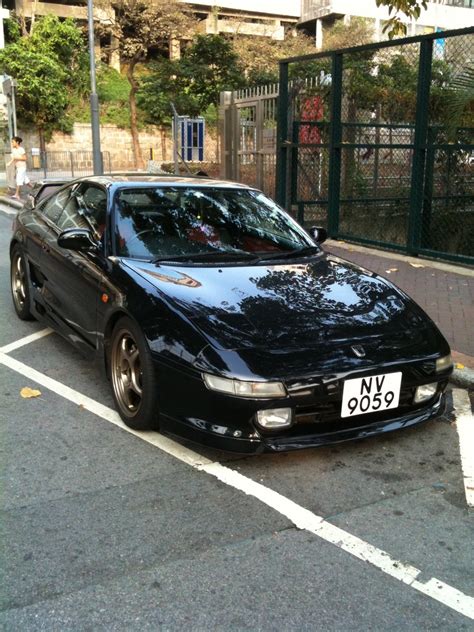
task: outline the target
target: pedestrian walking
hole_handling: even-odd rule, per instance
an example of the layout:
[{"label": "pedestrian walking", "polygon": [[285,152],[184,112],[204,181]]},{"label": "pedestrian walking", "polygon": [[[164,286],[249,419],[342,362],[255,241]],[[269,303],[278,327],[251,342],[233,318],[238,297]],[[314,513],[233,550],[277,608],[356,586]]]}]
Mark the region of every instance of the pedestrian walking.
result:
[{"label": "pedestrian walking", "polygon": [[13,197],[20,200],[20,190],[23,185],[27,185],[32,186],[26,172],[26,154],[25,150],[22,146],[22,138],[18,136],[13,136],[11,143],[12,147],[11,158],[7,166],[14,164],[16,173],[15,175],[16,189],[15,193]]}]

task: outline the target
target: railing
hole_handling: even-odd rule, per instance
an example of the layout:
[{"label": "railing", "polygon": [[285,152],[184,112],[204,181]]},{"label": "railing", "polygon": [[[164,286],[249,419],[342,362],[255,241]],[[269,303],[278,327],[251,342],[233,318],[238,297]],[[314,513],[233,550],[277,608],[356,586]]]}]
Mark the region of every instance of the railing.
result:
[{"label": "railing", "polygon": [[[447,116],[448,109],[462,91],[462,81],[474,59],[474,31],[473,27],[298,57],[280,61],[276,191],[277,201],[306,225],[325,224],[332,237],[414,254],[474,264],[474,125],[467,112],[453,127],[453,115]],[[326,79],[312,84],[306,78],[322,76]]]},{"label": "railing", "polygon": [[[93,174],[93,151],[80,150],[78,151],[51,151],[41,152],[38,154],[27,154],[27,167],[30,178],[34,180],[51,177],[77,177],[91,175]],[[110,152],[106,151],[102,153],[104,172],[106,173],[112,171],[112,165]]]}]

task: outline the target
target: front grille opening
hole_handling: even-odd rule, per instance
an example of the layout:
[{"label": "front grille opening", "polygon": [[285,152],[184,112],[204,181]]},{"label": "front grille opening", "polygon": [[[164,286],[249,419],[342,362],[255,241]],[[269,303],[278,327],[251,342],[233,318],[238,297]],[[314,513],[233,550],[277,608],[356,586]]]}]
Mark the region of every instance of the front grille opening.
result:
[{"label": "front grille opening", "polygon": [[341,398],[308,406],[300,406],[295,409],[295,423],[291,429],[292,434],[302,436],[317,433],[329,433],[341,430],[363,427],[371,424],[390,420],[392,418],[397,417],[426,408],[432,405],[432,400],[418,404],[413,404],[415,387],[402,389],[398,407],[381,412],[376,412],[349,417],[341,418]]}]

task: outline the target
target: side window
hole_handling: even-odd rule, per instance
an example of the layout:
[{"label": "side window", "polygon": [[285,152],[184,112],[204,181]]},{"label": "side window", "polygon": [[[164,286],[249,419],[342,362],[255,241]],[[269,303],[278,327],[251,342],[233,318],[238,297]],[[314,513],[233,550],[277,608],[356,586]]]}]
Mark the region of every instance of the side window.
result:
[{"label": "side window", "polygon": [[58,226],[62,231],[71,228],[79,228],[90,229],[88,223],[82,214],[81,214],[78,202],[77,195],[72,195],[57,222]]},{"label": "side window", "polygon": [[99,187],[92,185],[86,185],[80,192],[77,197],[80,211],[88,221],[99,237],[102,237],[106,226],[107,208],[107,194],[105,190]]},{"label": "side window", "polygon": [[68,187],[62,190],[48,198],[46,202],[42,206],[40,210],[46,217],[56,224],[57,224],[60,216],[63,211],[71,192],[72,187]]},{"label": "side window", "polygon": [[107,194],[105,190],[99,187],[85,184],[73,195],[72,195],[58,222],[59,227],[63,230],[70,228],[84,228],[88,229],[92,228],[98,237],[101,238],[105,229],[107,206]]}]

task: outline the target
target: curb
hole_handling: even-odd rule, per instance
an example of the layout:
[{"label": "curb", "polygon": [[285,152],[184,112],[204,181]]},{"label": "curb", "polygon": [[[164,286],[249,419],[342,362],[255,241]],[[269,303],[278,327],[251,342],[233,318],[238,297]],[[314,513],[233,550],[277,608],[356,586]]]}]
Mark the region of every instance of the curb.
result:
[{"label": "curb", "polygon": [[455,368],[450,378],[450,382],[458,386],[463,388],[474,389],[474,370],[466,368],[462,369],[457,369]]},{"label": "curb", "polygon": [[23,207],[24,201],[20,201],[6,196],[0,196],[0,202],[17,210]]},{"label": "curb", "polygon": [[413,264],[417,267],[428,267],[447,272],[465,275],[465,276],[474,277],[474,266],[460,265],[424,257],[414,257],[399,252],[383,250],[360,245],[360,244],[332,239],[329,239],[323,243],[330,247],[333,246],[342,250],[373,256],[380,257],[386,259],[399,261],[409,265]]}]

